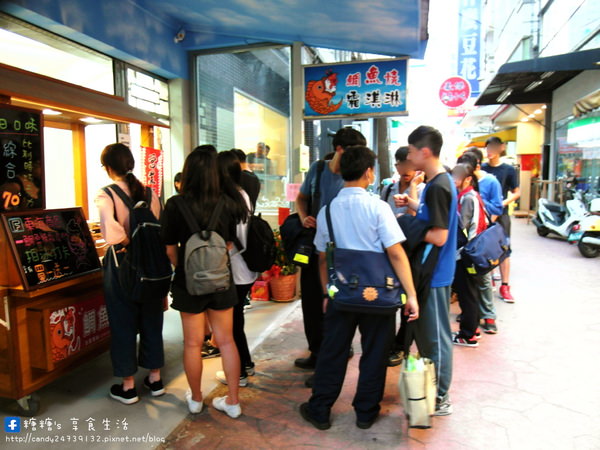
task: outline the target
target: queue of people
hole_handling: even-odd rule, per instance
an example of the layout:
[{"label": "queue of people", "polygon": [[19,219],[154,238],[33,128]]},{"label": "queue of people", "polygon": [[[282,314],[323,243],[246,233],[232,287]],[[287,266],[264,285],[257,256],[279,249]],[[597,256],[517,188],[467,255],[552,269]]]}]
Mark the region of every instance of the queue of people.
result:
[{"label": "queue of people", "polygon": [[[303,227],[315,230],[314,249],[301,273],[303,326],[310,354],[293,362],[298,368],[315,371],[305,382],[313,390],[309,400],[299,407],[302,417],[320,430],[330,428],[330,411],[341,390],[348,360],[353,354],[352,341],[357,327],[361,334],[360,376],[353,404],[359,428],[369,428],[379,415],[387,368],[401,363],[413,339],[421,355],[434,361],[437,380],[436,415],[451,415],[452,345],[478,346],[480,319],[485,333],[497,334],[491,275],[473,276],[457,256],[457,236],[464,229],[469,241],[496,219],[506,228],[510,224],[505,207],[519,195],[515,176],[495,158],[496,142],[489,142],[488,155],[491,166],[482,165],[483,156],[478,149],[468,149],[451,172],[439,161],[443,140],[438,130],[422,125],[409,134],[408,147],[401,147],[395,155],[399,180],[383,189],[379,198],[368,193],[367,187],[374,182],[376,158],[361,133],[351,128],[341,128],[334,137],[332,159],[312,164],[295,203]],[[188,155],[175,183],[178,192],[162,208],[156,195],[144,196],[145,188],[133,175],[134,161],[130,149],[120,143],[106,146],[100,159],[108,174],[135,204],[143,201],[160,223],[162,240],[174,270],[171,286],[172,308],[180,312],[184,338],[183,364],[189,387],[184,399],[191,414],[199,413],[204,408],[201,384],[203,364],[208,338],[223,360],[223,369],[215,376],[229,389],[226,396],[213,398],[213,407],[234,419],[242,415],[238,388],[246,386],[255,369],[244,331],[244,304],[251,287],[259,274],[250,271],[241,254],[247,241],[249,219],[254,210],[261,183],[247,166],[244,151],[234,149],[218,153],[212,145],[199,146]],[[131,302],[120,285],[118,270],[131,238],[128,207],[105,189],[97,194],[102,234],[111,247],[104,260],[105,295],[112,335],[111,354],[114,375],[123,381],[111,387],[109,396],[127,405],[139,401],[134,379],[138,366],[149,370],[143,384],[156,397],[166,392],[160,370],[164,364],[162,329],[165,301]],[[397,306],[383,313],[373,308],[379,297],[377,289],[366,287],[355,300],[361,305],[350,309],[343,307],[332,280],[336,273],[330,256],[334,247],[353,250],[367,263],[372,254],[386,255],[390,270],[385,284],[398,280],[405,294],[400,330],[395,325]],[[200,230],[208,230],[220,236],[226,248],[226,283],[220,289],[196,295],[190,293],[187,242]],[[428,273],[414,274],[403,244],[414,235],[406,227],[421,227],[421,240],[436,256]],[[459,332],[452,334],[449,309],[452,290],[457,292],[461,311]],[[508,283],[509,263],[502,270],[501,298],[513,302]],[[416,291],[425,278],[428,289]],[[140,335],[139,349],[135,346],[138,331]]]}]

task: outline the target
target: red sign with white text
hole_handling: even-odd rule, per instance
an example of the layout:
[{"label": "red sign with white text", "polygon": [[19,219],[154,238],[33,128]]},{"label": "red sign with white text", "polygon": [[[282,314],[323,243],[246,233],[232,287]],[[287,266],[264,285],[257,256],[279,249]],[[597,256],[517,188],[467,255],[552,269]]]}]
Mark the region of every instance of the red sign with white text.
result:
[{"label": "red sign with white text", "polygon": [[163,179],[163,160],[162,151],[160,150],[148,147],[142,147],[143,175],[143,184],[152,188],[158,197],[160,197]]},{"label": "red sign with white text", "polygon": [[445,105],[452,108],[456,108],[464,104],[469,99],[471,90],[469,82],[463,78],[458,76],[449,78],[443,82],[440,88],[439,95],[441,102]]}]

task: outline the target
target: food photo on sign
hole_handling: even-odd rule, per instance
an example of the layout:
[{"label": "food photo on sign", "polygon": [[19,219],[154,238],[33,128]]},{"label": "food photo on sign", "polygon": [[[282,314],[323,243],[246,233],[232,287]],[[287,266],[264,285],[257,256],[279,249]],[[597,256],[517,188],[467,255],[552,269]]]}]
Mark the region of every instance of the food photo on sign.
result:
[{"label": "food photo on sign", "polygon": [[367,61],[356,63],[330,64],[309,66],[304,67],[305,101],[305,117],[310,118],[355,115],[367,116],[380,115],[406,115],[406,101],[407,58]]}]

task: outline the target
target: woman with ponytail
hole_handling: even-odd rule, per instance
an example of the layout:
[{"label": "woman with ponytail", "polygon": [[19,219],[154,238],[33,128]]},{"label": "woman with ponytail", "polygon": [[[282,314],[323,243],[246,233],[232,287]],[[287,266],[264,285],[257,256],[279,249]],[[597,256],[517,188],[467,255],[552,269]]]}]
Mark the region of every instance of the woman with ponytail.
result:
[{"label": "woman with ponytail", "polygon": [[[100,213],[100,224],[103,237],[110,247],[103,260],[105,301],[111,330],[111,357],[114,376],[123,378],[122,384],[114,384],[110,390],[110,397],[125,404],[132,404],[139,401],[134,378],[138,365],[149,370],[149,374],[143,381],[145,387],[151,390],[152,396],[161,396],[165,391],[161,378],[160,370],[164,364],[164,352],[162,335],[163,319],[163,301],[134,302],[128,297],[121,287],[118,274],[118,264],[122,259],[130,242],[129,217],[129,210],[111,185],[106,187],[110,194],[102,188],[96,196],[95,201]],[[108,175],[121,190],[136,203],[140,201],[147,201],[146,187],[133,175],[135,161],[129,148],[123,144],[115,143],[105,147],[101,155],[101,163]],[[155,217],[159,218],[161,210],[160,202],[156,194],[152,192],[150,208]],[[140,335],[139,352],[136,352],[136,339],[138,331]]]}]

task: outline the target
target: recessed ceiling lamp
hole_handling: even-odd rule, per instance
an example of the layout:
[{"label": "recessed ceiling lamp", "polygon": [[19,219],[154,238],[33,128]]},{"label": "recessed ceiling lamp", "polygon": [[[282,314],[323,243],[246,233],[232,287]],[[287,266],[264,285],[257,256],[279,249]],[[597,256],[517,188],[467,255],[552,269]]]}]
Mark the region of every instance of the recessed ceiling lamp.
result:
[{"label": "recessed ceiling lamp", "polygon": [[528,118],[533,118],[536,116],[534,114],[530,114],[529,113]]},{"label": "recessed ceiling lamp", "polygon": [[63,114],[61,112],[46,108],[47,109],[43,109],[43,111],[42,111],[44,115],[59,115]]},{"label": "recessed ceiling lamp", "polygon": [[536,80],[531,83],[526,87],[524,88],[524,92],[529,92],[542,84],[544,82],[541,80]]},{"label": "recessed ceiling lamp", "polygon": [[507,88],[498,96],[496,100],[500,103],[507,99],[512,93],[514,91],[510,88]]},{"label": "recessed ceiling lamp", "polygon": [[83,118],[80,118],[79,120],[86,123],[91,124],[97,124],[102,122],[102,121],[96,118],[92,117],[87,117]]},{"label": "recessed ceiling lamp", "polygon": [[541,114],[542,112],[542,110],[540,109],[536,109],[534,112],[534,114]]},{"label": "recessed ceiling lamp", "polygon": [[528,117],[524,117],[520,119],[522,123],[523,122],[527,122],[529,119]]},{"label": "recessed ceiling lamp", "polygon": [[542,111],[543,110],[547,109],[547,104],[546,106],[545,104],[541,106]]},{"label": "recessed ceiling lamp", "polygon": [[552,71],[548,71],[550,72],[545,72],[539,77],[543,80],[548,78],[554,74],[556,72]]}]

